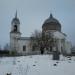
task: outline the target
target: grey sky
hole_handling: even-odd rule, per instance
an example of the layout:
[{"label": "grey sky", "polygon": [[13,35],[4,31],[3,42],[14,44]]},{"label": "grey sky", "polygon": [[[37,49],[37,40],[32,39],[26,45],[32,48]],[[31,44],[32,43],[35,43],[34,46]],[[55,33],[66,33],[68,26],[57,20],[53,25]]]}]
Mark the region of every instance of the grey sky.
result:
[{"label": "grey sky", "polygon": [[18,17],[19,17],[21,23],[20,28],[21,26],[21,32],[23,33],[22,36],[30,36],[31,34],[35,29],[40,30],[41,30],[41,27],[44,21],[49,17],[50,13],[52,13],[55,18],[59,20],[62,26],[62,32],[66,33],[68,37],[69,40],[72,41],[73,44],[75,44],[75,34],[74,36],[75,32],[74,34],[75,28],[75,0],[0,0],[0,43],[3,47],[4,44],[9,42],[9,34],[11,26],[11,22],[15,14],[17,8],[18,13]]}]

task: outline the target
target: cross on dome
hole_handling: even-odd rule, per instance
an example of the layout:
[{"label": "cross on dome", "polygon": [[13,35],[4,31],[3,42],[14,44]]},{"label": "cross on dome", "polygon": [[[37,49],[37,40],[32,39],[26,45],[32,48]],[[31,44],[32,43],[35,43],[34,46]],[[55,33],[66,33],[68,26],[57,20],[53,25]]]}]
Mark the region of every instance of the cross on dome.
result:
[{"label": "cross on dome", "polygon": [[53,16],[51,12],[50,14],[50,18],[53,18]]}]

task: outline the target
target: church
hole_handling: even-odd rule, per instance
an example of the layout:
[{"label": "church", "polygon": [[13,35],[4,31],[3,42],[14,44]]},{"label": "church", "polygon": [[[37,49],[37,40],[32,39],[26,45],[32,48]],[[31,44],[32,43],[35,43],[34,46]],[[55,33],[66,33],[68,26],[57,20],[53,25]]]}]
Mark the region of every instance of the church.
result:
[{"label": "church", "polygon": [[[44,22],[42,26],[42,33],[44,33],[46,35],[52,35],[53,40],[52,43],[51,41],[49,45],[50,47],[49,53],[51,50],[51,52],[57,50],[61,53],[65,53],[70,54],[71,52],[71,43],[70,42],[66,40],[67,36],[66,34],[61,31],[62,27],[59,21],[55,18],[54,18],[52,14],[50,14],[50,15]],[[10,39],[10,48],[12,51],[16,51],[17,53],[22,54],[29,53],[33,51],[32,49],[32,45],[30,45],[30,37],[21,37],[22,32],[21,34],[20,29],[20,21],[18,17],[17,18],[17,13],[16,11],[15,17],[12,19],[11,24]]]}]

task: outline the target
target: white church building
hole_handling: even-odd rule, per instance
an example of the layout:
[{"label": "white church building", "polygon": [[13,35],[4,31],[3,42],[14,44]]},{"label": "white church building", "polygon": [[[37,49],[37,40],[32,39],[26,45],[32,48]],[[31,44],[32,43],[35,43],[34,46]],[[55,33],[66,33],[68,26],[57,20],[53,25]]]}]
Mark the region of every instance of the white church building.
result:
[{"label": "white church building", "polygon": [[[55,44],[55,45],[50,44],[50,48],[53,50],[58,50],[60,53],[65,52],[69,54],[71,53],[71,43],[70,43],[66,40],[67,36],[67,35],[62,32],[61,29],[61,25],[58,20],[54,18],[52,14],[50,14],[49,18],[45,20],[42,26],[42,33],[49,34],[47,35],[52,34]],[[24,53],[23,54],[27,53],[32,52],[32,46],[30,44],[30,37],[21,37],[20,26],[20,21],[18,17],[17,16],[17,11],[15,15],[15,16],[12,20],[11,24],[10,39],[10,49],[17,52],[18,53],[22,53],[20,54]]]}]

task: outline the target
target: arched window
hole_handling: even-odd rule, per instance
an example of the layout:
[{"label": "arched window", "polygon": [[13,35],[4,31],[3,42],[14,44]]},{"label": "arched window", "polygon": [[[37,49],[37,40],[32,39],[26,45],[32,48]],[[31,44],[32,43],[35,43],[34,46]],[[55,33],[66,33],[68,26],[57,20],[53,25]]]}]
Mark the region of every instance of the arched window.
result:
[{"label": "arched window", "polygon": [[17,25],[14,25],[14,32],[17,32]]},{"label": "arched window", "polygon": [[23,49],[23,51],[26,51],[26,46],[24,44]]}]

